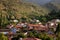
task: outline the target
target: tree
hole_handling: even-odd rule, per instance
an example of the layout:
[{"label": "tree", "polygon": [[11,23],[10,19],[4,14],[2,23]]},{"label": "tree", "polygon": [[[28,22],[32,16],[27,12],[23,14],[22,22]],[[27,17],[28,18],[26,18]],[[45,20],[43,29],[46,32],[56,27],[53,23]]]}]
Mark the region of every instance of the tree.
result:
[{"label": "tree", "polygon": [[35,37],[33,33],[31,32],[29,32],[27,36],[30,37]]},{"label": "tree", "polygon": [[26,36],[22,33],[21,33],[16,37],[19,38],[26,38]]},{"label": "tree", "polygon": [[56,19],[60,19],[60,10],[56,11],[57,10],[52,10],[47,16],[46,14],[46,18],[49,20]]}]

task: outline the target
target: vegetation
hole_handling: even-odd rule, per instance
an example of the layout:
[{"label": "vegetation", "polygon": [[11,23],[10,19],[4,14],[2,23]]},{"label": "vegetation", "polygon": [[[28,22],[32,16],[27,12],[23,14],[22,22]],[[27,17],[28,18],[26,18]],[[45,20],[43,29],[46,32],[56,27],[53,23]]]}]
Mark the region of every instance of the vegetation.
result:
[{"label": "vegetation", "polygon": [[2,33],[0,33],[0,40],[8,40],[8,37],[6,36]]},{"label": "vegetation", "polygon": [[33,4],[25,3],[20,0],[0,0],[0,21],[1,19],[0,23],[1,25],[0,26],[5,26],[9,23],[11,22],[9,21],[16,19],[20,21],[27,21],[28,22],[32,19],[36,17],[37,18],[41,15],[47,14],[48,12],[48,10],[40,6],[37,6]]},{"label": "vegetation", "polygon": [[19,37],[22,38],[27,38],[25,37],[30,38],[32,37],[33,38],[38,38],[44,40],[53,40],[55,39],[51,36],[48,36],[50,35],[44,32],[41,32],[37,33],[37,32],[33,30],[34,31],[29,32],[28,34],[24,36],[25,35],[20,35],[16,37],[19,38]]}]

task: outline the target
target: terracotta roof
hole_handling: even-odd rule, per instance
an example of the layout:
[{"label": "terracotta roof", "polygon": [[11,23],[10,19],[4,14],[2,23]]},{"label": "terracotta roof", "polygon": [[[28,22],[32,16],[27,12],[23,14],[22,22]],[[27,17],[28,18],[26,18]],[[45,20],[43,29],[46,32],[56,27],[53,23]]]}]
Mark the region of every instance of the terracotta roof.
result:
[{"label": "terracotta roof", "polygon": [[14,27],[18,28],[22,28],[22,26],[15,25],[17,26]]},{"label": "terracotta roof", "polygon": [[11,30],[7,29],[0,29],[0,32],[9,32]]},{"label": "terracotta roof", "polygon": [[24,38],[21,40],[40,40],[42,39],[34,38]]},{"label": "terracotta roof", "polygon": [[34,24],[28,24],[28,26],[38,26],[40,25]]},{"label": "terracotta roof", "polygon": [[[45,26],[41,24],[28,24],[28,29],[31,30],[29,29],[41,30],[48,30],[48,27]],[[30,27],[31,27],[31,28],[30,29]]]}]

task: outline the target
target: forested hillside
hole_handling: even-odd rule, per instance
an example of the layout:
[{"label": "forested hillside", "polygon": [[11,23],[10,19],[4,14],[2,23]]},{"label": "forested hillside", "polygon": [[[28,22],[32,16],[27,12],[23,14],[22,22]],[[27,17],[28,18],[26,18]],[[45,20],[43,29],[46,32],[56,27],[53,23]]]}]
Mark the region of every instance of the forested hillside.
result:
[{"label": "forested hillside", "polygon": [[49,12],[46,8],[39,6],[33,5],[35,4],[25,3],[20,0],[0,0],[0,23],[3,24],[8,24],[6,23],[10,22],[10,20],[14,19],[18,19],[20,22],[21,18],[26,18],[27,21],[30,20],[35,17],[38,16],[47,14]]}]

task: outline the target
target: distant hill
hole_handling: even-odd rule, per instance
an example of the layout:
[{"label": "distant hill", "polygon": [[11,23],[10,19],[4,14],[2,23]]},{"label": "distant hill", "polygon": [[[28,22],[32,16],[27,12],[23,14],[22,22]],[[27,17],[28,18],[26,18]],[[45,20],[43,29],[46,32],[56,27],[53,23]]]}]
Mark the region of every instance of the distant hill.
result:
[{"label": "distant hill", "polygon": [[23,0],[21,1],[32,3],[39,5],[43,5],[52,1],[53,0]]},{"label": "distant hill", "polygon": [[52,2],[59,4],[60,4],[60,0],[53,0]]},{"label": "distant hill", "polygon": [[52,3],[48,3],[48,4],[43,5],[50,10],[58,10],[59,8],[60,7]]},{"label": "distant hill", "polygon": [[59,10],[60,8],[60,0],[54,0],[54,1],[50,3],[54,4]]},{"label": "distant hill", "polygon": [[32,4],[40,5],[47,8],[51,10],[53,9],[58,10],[56,9],[60,9],[60,0],[22,0],[25,2],[34,3]]}]

